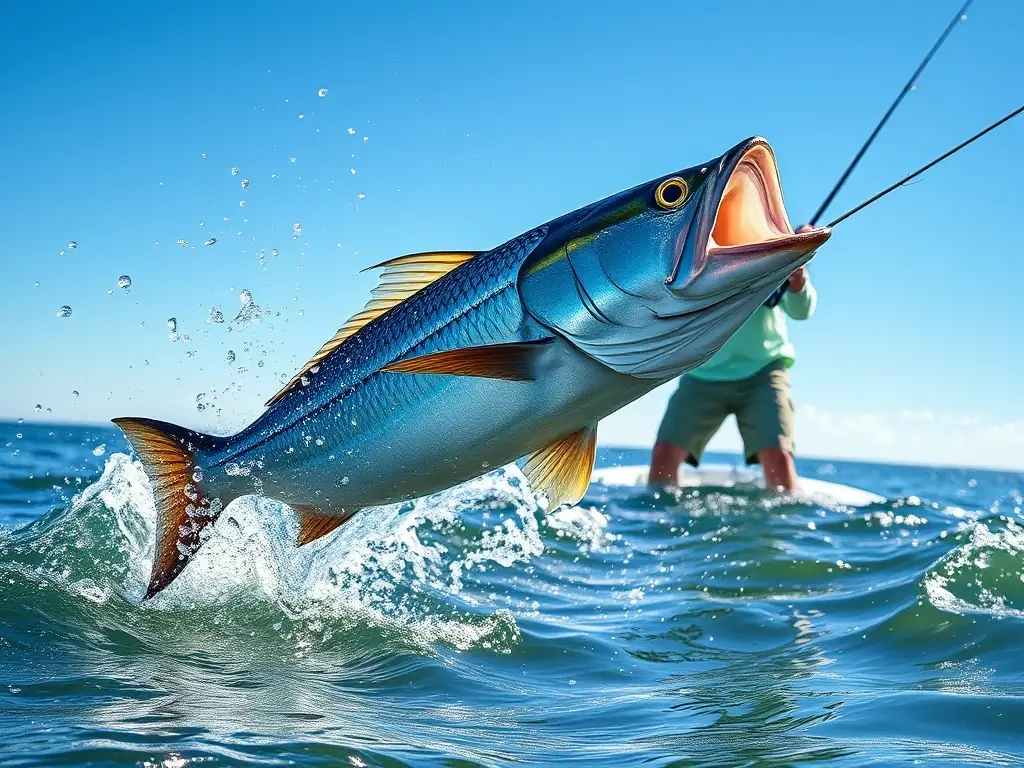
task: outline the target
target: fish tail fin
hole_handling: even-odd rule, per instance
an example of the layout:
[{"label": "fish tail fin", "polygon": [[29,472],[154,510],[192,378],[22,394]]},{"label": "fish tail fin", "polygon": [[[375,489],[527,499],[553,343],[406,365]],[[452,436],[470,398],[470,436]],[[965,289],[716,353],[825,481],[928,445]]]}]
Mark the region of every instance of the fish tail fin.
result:
[{"label": "fish tail fin", "polygon": [[189,430],[173,424],[144,418],[118,418],[113,421],[122,431],[142,462],[153,489],[157,515],[157,536],[153,566],[145,599],[151,598],[171,583],[183,570],[202,543],[201,534],[206,527],[214,522],[222,509],[232,499],[212,498],[204,490],[201,455],[223,439]]}]

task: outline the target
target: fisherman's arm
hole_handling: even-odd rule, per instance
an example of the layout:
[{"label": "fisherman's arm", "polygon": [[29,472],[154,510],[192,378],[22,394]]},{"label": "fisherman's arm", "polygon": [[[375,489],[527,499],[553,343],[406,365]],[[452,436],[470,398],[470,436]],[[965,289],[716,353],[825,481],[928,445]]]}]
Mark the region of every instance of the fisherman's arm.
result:
[{"label": "fisherman's arm", "polygon": [[816,306],[816,292],[807,274],[806,268],[802,267],[789,277],[789,288],[785,293],[780,303],[783,310],[788,316],[795,320],[805,320],[812,316]]}]

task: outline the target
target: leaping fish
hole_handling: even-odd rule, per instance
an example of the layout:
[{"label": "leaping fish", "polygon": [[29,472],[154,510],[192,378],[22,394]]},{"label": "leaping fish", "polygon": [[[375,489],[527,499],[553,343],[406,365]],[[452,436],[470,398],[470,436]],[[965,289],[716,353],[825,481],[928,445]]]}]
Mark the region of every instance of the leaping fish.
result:
[{"label": "leaping fish", "polygon": [[786,214],[775,156],[766,140],[755,136],[714,160],[649,181],[543,224],[491,250],[416,253],[388,260],[372,297],[267,404],[267,410],[238,434],[218,437],[147,418],[115,418],[144,465],[153,489],[158,513],[156,552],[146,598],[159,593],[183,571],[223,508],[238,496],[257,494],[286,503],[299,514],[298,546],[328,534],[366,507],[394,503],[441,491],[527,456],[523,470],[533,489],[545,493],[551,508],[583,498],[594,464],[598,420],[709,359],[792,271],[807,262],[832,233],[826,226],[795,234]]}]

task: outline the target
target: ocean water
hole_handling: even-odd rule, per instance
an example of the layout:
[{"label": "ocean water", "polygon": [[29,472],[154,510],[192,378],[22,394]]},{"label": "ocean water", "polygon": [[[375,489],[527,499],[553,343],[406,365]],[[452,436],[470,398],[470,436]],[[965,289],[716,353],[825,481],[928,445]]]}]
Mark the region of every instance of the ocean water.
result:
[{"label": "ocean water", "polygon": [[[396,766],[613,765],[617,766],[906,765],[1023,765],[1024,750],[1024,476],[1015,473],[800,461],[801,474],[872,490],[887,500],[865,508],[827,507],[748,490],[710,488],[673,494],[595,486],[577,507],[548,514],[536,504],[515,466],[417,503],[366,511],[336,534],[299,551],[292,546],[295,524],[287,508],[265,500],[241,499],[226,509],[200,554],[169,590],[141,606],[153,545],[154,511],[147,481],[116,430],[5,423],[0,437],[0,765],[197,766],[249,765]],[[598,464],[645,462],[644,452],[603,449]]]}]

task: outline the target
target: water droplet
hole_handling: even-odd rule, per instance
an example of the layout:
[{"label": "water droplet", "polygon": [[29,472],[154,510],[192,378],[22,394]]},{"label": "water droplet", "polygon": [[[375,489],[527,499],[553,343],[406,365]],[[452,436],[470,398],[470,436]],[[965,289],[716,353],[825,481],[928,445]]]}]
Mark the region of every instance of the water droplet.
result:
[{"label": "water droplet", "polygon": [[239,207],[243,207],[244,208],[246,204],[246,201],[244,200],[240,200],[239,203]]},{"label": "water droplet", "polygon": [[217,241],[216,238],[212,237],[205,241],[204,245],[206,246],[210,246],[214,245]]},{"label": "water droplet", "polygon": [[24,423],[24,419],[22,418],[18,418],[17,421],[18,424],[20,424]]},{"label": "water droplet", "polygon": [[304,115],[303,113],[299,113],[298,118],[300,119],[304,119]]},{"label": "water droplet", "polygon": [[348,476],[344,476],[341,480],[341,485],[346,485],[350,482],[350,478]]},{"label": "water droplet", "polygon": [[363,139],[364,142],[368,141],[368,136],[364,136]]},{"label": "water droplet", "polygon": [[279,250],[275,248],[276,249],[272,249],[271,253],[272,257],[277,257],[279,254]]},{"label": "water droplet", "polygon": [[273,180],[278,178],[278,174],[274,173],[271,174]]},{"label": "water droplet", "polygon": [[365,199],[365,194],[360,193],[358,196],[358,199]]},{"label": "water droplet", "polygon": [[38,412],[42,411],[42,407],[41,404],[37,404],[34,406],[34,410],[37,412]]},{"label": "water droplet", "polygon": [[97,456],[101,456],[105,454],[106,450],[105,444],[101,444],[92,450],[93,455]]},{"label": "water droplet", "polygon": [[74,397],[78,397],[80,395],[79,391],[73,389],[72,394]]},{"label": "water droplet", "polygon": [[243,289],[239,294],[239,299],[243,306],[247,306],[253,304],[253,298],[251,293],[248,289]]},{"label": "water droplet", "polygon": [[16,438],[19,439],[23,439],[23,435],[21,432],[17,432],[19,433],[16,433]]},{"label": "water droplet", "polygon": [[354,135],[356,132],[354,128],[348,128],[347,131],[349,135]]},{"label": "water droplet", "polygon": [[39,287],[40,286],[40,282],[39,281],[35,281],[34,284],[35,287]]},{"label": "water droplet", "polygon": [[241,187],[242,189],[246,189],[249,187],[250,181],[248,178],[243,178],[241,182]]},{"label": "water droplet", "polygon": [[211,308],[208,313],[207,323],[224,323],[224,318],[223,314],[220,310],[215,308]]},{"label": "water droplet", "polygon": [[238,176],[241,170],[237,167],[232,167],[231,172],[232,176]]},{"label": "water droplet", "polygon": [[170,331],[177,331],[177,323],[176,318],[172,317],[167,320],[167,326]]},{"label": "water droplet", "polygon": [[302,227],[301,223],[297,222],[293,224],[293,238],[299,238],[302,233]]},{"label": "water droplet", "polygon": [[77,248],[77,242],[75,241],[69,241],[68,246],[66,246],[70,249],[74,249]]},{"label": "water droplet", "polygon": [[911,85],[910,91],[912,91],[913,92],[918,90],[918,87],[916,83],[915,83]]},{"label": "water droplet", "polygon": [[204,228],[205,226],[205,222],[200,222],[199,226],[201,227],[199,228]]},{"label": "water droplet", "polygon": [[357,170],[351,167],[350,172],[353,176],[354,175],[357,173]]},{"label": "water droplet", "polygon": [[118,278],[118,287],[127,291],[130,287],[132,283],[130,276],[126,275],[123,275]]},{"label": "water droplet", "polygon": [[318,96],[322,98],[325,97],[328,93],[328,89],[324,88],[320,88],[318,92]]},{"label": "water droplet", "polygon": [[179,239],[175,242],[182,247],[187,247],[188,245],[188,241],[184,239]]},{"label": "water droplet", "polygon": [[194,482],[198,483],[202,481],[204,476],[201,468],[196,467],[192,474],[192,478]]},{"label": "water droplet", "polygon": [[296,157],[292,156],[290,159],[291,164],[296,162]]},{"label": "water droplet", "polygon": [[236,359],[235,353],[231,350],[227,351],[226,360],[228,364],[233,363]]},{"label": "water droplet", "polygon": [[72,313],[72,308],[68,305],[64,305],[60,307],[57,313],[59,317],[64,318],[70,317]]},{"label": "water droplet", "polygon": [[960,16],[960,20],[962,21],[966,21],[968,17],[967,14],[963,14]]},{"label": "water droplet", "polygon": [[201,157],[203,158],[201,159],[207,159],[207,153],[202,153]]}]

